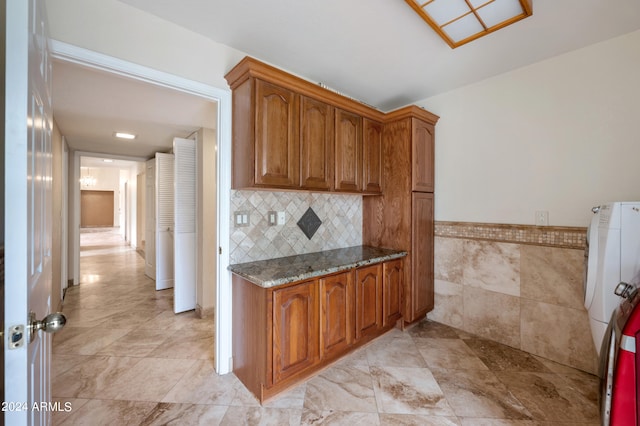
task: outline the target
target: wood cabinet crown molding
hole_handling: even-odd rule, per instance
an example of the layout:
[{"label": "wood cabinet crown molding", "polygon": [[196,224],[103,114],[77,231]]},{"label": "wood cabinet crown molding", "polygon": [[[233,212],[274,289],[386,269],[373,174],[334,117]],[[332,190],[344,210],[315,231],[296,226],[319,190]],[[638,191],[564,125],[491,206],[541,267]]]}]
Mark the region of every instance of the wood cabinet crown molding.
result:
[{"label": "wood cabinet crown molding", "polygon": [[412,104],[386,113],[357,100],[325,88],[320,85],[289,73],[251,57],[246,56],[224,76],[232,90],[236,89],[242,83],[251,77],[258,78],[281,86],[306,96],[312,97],[337,107],[356,113],[373,120],[385,123],[411,117],[418,118],[435,125],[440,117],[422,108]]},{"label": "wood cabinet crown molding", "polygon": [[385,117],[385,113],[361,102],[325,88],[320,85],[293,75],[248,56],[243,59],[224,76],[232,91],[248,79],[252,77],[267,81],[296,92],[303,95],[311,97],[348,111],[353,112],[376,121],[384,121]]},{"label": "wood cabinet crown molding", "polygon": [[421,107],[414,105],[408,105],[410,106],[403,107],[385,114],[385,123],[404,119],[409,118],[417,118],[427,122],[433,125],[436,124],[440,117],[428,111]]}]

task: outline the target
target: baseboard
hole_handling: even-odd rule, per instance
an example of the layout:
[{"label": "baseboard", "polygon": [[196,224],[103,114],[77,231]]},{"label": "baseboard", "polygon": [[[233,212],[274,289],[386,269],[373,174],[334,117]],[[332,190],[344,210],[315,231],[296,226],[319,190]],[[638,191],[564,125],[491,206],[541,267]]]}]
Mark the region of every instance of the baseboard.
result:
[{"label": "baseboard", "polygon": [[199,305],[196,305],[195,311],[197,316],[202,319],[205,318],[214,317],[215,313],[215,307],[203,308]]}]

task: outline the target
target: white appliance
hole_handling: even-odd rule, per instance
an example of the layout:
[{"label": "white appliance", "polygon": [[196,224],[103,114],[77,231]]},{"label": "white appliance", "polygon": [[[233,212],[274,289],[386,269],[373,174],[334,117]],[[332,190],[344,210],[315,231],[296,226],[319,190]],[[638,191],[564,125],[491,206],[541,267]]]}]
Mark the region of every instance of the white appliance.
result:
[{"label": "white appliance", "polygon": [[599,354],[608,323],[615,308],[620,304],[621,298],[614,294],[614,290],[621,281],[629,283],[637,283],[640,270],[640,202],[613,202],[593,208],[594,215],[588,229],[587,236],[587,244],[585,252],[585,306],[589,313],[590,324],[595,347]]}]

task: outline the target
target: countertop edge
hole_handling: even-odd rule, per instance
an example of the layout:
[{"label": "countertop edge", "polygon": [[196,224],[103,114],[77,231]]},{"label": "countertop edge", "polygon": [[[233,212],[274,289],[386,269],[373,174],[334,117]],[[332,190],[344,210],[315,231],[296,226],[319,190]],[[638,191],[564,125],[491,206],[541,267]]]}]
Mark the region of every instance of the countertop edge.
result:
[{"label": "countertop edge", "polygon": [[230,269],[231,272],[260,287],[265,288],[273,288],[292,283],[307,280],[321,276],[332,274],[360,267],[406,257],[408,253],[405,251],[397,251],[399,252],[371,258],[327,268],[308,272],[302,274],[269,280],[264,280],[252,275]]}]

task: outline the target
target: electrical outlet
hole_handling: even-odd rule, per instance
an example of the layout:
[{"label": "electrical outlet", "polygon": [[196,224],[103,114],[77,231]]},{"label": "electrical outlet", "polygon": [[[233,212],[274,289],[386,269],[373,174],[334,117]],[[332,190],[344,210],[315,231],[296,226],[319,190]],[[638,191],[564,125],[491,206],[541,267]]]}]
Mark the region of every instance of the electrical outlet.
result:
[{"label": "electrical outlet", "polygon": [[280,225],[284,225],[286,220],[286,218],[285,211],[279,211],[281,212],[277,212],[277,224]]},{"label": "electrical outlet", "polygon": [[548,211],[536,211],[535,214],[535,225],[538,226],[548,226],[549,224]]}]

